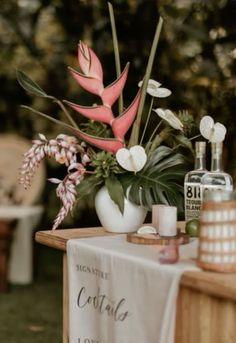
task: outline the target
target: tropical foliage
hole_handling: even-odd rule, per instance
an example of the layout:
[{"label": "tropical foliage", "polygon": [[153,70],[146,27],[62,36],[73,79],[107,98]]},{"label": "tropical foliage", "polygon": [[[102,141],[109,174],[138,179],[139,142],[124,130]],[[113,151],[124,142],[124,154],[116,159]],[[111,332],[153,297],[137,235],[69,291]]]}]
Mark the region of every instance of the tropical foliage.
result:
[{"label": "tropical foliage", "polygon": [[[41,133],[38,140],[34,140],[32,148],[26,153],[23,162],[20,181],[27,189],[38,165],[45,156],[52,157],[58,162],[67,166],[67,174],[62,180],[55,178],[48,179],[57,185],[56,193],[62,202],[62,206],[54,222],[53,229],[57,228],[68,213],[72,210],[77,199],[83,196],[93,188],[103,183],[107,186],[111,199],[119,206],[120,212],[124,212],[124,199],[127,195],[130,200],[151,210],[153,203],[163,203],[178,206],[179,212],[183,212],[183,179],[188,169],[187,159],[178,151],[179,146],[192,147],[184,134],[182,121],[171,111],[159,108],[155,110],[155,116],[161,118],[154,127],[150,136],[144,136],[153,110],[154,98],[164,98],[171,95],[171,91],[162,87],[160,83],[149,79],[162,26],[162,18],[160,18],[156,30],[144,78],[134,99],[127,108],[123,107],[122,92],[128,77],[128,63],[122,73],[117,67],[117,79],[106,87],[104,85],[102,64],[93,50],[81,41],[78,47],[78,60],[80,71],[70,68],[70,71],[78,85],[101,100],[91,106],[86,106],[64,100],[63,102],[48,94],[29,77],[24,72],[18,71],[18,80],[23,88],[33,94],[56,101],[65,114],[68,123],[26,106],[25,108],[62,126],[73,134],[73,137],[61,134],[54,139],[49,140]],[[64,104],[70,107],[81,115],[90,120],[90,126],[94,121],[107,126],[111,136],[96,136],[81,130],[66,108]],[[151,100],[146,124],[140,140],[140,125],[147,93],[151,96]],[[114,50],[118,52],[118,45],[112,9],[110,5]],[[172,147],[165,146],[165,141],[171,137],[175,137],[177,131],[182,140],[173,141]],[[113,106],[119,97],[121,101],[120,114],[114,115]],[[116,54],[116,65],[120,64],[119,55]],[[126,189],[127,180],[131,186],[127,194]],[[163,122],[167,124],[168,128],[162,127]],[[131,130],[129,138],[124,137]],[[86,187],[82,186],[86,182]]]},{"label": "tropical foliage", "polygon": [[[223,121],[228,128],[227,140],[224,144],[226,152],[225,157],[225,167],[233,176],[235,171],[235,122],[232,116],[235,108],[235,21],[234,17],[236,2],[231,0],[209,1],[200,0],[196,1],[144,0],[137,1],[129,0],[113,0],[118,32],[120,51],[122,62],[130,61],[130,71],[124,98],[125,106],[132,100],[136,91],[137,75],[144,75],[156,23],[160,14],[165,19],[158,50],[158,55],[153,66],[152,76],[174,91],[168,101],[164,99],[156,106],[168,107],[177,112],[181,109],[188,110],[188,114],[182,110],[181,120],[191,113],[197,123],[204,114],[210,114],[214,119]],[[61,119],[64,112],[53,102],[40,97],[32,97],[20,88],[15,77],[15,68],[23,70],[41,85],[46,92],[59,99],[65,98],[71,101],[83,98],[84,104],[91,102],[90,94],[77,87],[67,70],[67,65],[77,68],[74,55],[78,37],[96,51],[104,66],[104,77],[108,84],[115,78],[114,55],[108,18],[107,3],[102,1],[46,0],[10,0],[2,2],[0,10],[0,30],[1,36],[0,63],[1,73],[0,78],[2,86],[0,97],[1,132],[16,132],[31,140],[39,132],[43,132],[50,137],[56,137],[61,131],[61,127],[39,117],[30,116],[19,104],[26,104],[45,113],[53,113],[57,119]],[[50,184],[44,190],[43,201],[50,204],[44,216],[45,226],[54,216],[58,207]],[[80,128],[95,135],[103,136],[109,132],[101,125],[89,125],[89,129],[83,127],[86,118],[78,116],[76,120]],[[90,199],[80,202],[76,217],[81,221],[81,225],[89,225],[88,216],[92,222],[92,216],[86,214],[86,207],[90,212]],[[53,163],[48,158],[47,167],[48,175],[56,175],[59,179],[64,172],[63,166]],[[185,134],[190,138],[193,133],[187,122],[184,126]],[[146,109],[142,117],[141,128],[145,126],[148,109]],[[155,117],[151,116],[148,134],[155,123]],[[173,136],[168,139],[168,146],[173,144]],[[65,225],[72,225],[69,217]]]}]

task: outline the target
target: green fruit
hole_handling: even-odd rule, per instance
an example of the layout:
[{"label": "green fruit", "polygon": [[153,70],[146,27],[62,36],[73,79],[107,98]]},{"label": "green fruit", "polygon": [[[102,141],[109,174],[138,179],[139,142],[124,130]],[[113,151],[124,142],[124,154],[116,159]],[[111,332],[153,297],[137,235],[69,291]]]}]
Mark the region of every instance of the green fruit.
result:
[{"label": "green fruit", "polygon": [[187,220],[185,227],[185,232],[191,237],[198,237],[199,235],[200,223],[198,219],[192,219],[188,221]]}]

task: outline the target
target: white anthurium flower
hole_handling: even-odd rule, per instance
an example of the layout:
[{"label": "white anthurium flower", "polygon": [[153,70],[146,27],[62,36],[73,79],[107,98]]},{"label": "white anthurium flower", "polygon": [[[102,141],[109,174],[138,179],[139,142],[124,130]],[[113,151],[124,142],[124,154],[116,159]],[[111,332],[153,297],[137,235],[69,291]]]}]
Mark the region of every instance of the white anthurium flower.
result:
[{"label": "white anthurium flower", "polygon": [[214,121],[212,117],[208,116],[204,116],[201,120],[200,123],[200,127],[199,127],[201,135],[205,138],[209,140],[209,142],[214,143],[218,143],[223,142],[224,139],[226,134],[226,128],[223,124],[216,122],[218,123],[214,123]]},{"label": "white anthurium flower", "polygon": [[[171,91],[169,89],[160,87],[161,85],[160,83],[152,79],[149,79],[147,87],[147,93],[150,95],[154,97],[161,98],[168,97],[170,94],[171,96]],[[143,81],[140,81],[138,84],[139,87],[141,87],[143,83]]]},{"label": "white anthurium flower", "polygon": [[120,166],[126,170],[136,172],[140,171],[144,166],[145,165],[147,160],[147,156],[145,150],[142,146],[138,145],[134,146],[129,149],[123,148],[119,149],[116,153],[116,157],[117,161],[120,165]]},{"label": "white anthurium flower", "polygon": [[168,122],[168,124],[172,127],[177,130],[183,130],[183,125],[181,121],[177,118],[173,112],[168,109],[165,110],[160,108],[156,108],[158,109],[153,109],[153,111],[157,113],[159,117],[163,119]]}]

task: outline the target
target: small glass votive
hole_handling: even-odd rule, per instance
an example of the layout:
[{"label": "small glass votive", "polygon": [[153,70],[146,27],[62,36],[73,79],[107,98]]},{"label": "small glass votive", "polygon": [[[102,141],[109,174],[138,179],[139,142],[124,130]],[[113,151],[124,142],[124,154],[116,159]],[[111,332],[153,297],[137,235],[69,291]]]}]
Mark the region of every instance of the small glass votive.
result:
[{"label": "small glass votive", "polygon": [[177,207],[173,206],[170,206],[164,205],[158,209],[158,231],[160,236],[172,237],[177,235]]}]

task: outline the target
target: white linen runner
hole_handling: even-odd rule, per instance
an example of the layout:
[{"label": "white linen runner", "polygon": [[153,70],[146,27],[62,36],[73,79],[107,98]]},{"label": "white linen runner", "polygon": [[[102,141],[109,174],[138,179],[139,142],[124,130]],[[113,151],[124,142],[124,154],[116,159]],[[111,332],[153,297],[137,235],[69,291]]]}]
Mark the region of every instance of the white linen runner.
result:
[{"label": "white linen runner", "polygon": [[189,257],[196,257],[197,251],[197,240],[192,240],[189,244],[180,246],[180,259],[178,263],[173,265],[166,265],[158,263],[158,252],[164,247],[139,245],[126,242],[126,234],[117,236],[111,236],[69,240],[67,244],[69,289],[69,343],[173,343],[175,326],[176,302],[181,274],[187,270],[199,270]]}]

